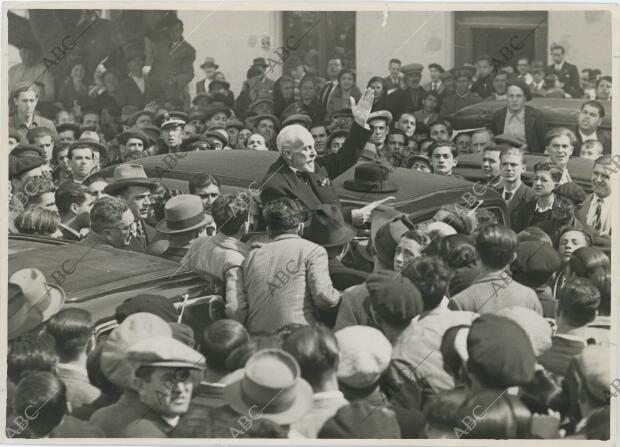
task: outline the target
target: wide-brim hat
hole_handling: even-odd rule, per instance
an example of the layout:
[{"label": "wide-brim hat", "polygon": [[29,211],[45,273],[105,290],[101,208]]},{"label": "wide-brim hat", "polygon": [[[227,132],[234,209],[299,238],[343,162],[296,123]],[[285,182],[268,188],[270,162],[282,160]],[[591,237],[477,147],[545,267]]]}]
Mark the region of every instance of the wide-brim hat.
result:
[{"label": "wide-brim hat", "polygon": [[199,196],[188,194],[185,194],[173,197],[166,202],[164,209],[165,219],[159,222],[156,226],[157,231],[166,234],[176,234],[195,230],[205,226],[210,222],[204,212],[202,201]]},{"label": "wide-brim hat", "polygon": [[150,138],[140,129],[136,128],[130,128],[120,133],[116,138],[120,143],[125,145],[130,138],[140,139],[143,143],[146,150],[150,143]]},{"label": "wide-brim hat", "polygon": [[[313,392],[312,388],[301,376],[299,366],[296,360],[288,353],[279,349],[263,349],[252,355],[246,363],[245,368],[236,371],[227,376],[226,380],[228,384],[224,390],[224,396],[228,404],[235,410],[241,414],[247,414],[250,410],[264,418],[276,423],[286,425],[298,420],[307,414],[311,406]],[[264,380],[265,374],[271,374],[270,381]],[[285,374],[289,377],[283,377],[277,373]]]},{"label": "wide-brim hat", "polygon": [[266,62],[265,58],[261,57],[257,58],[254,58],[252,65],[255,66],[259,66],[268,67],[268,65]]},{"label": "wide-brim hat", "polygon": [[224,113],[228,119],[232,116],[232,112],[230,108],[226,106],[222,105],[210,104],[209,106],[204,108],[205,120],[211,119],[215,114],[220,113]]},{"label": "wide-brim hat", "polygon": [[311,241],[324,247],[333,247],[343,245],[349,242],[355,237],[356,233],[354,229],[345,222],[340,208],[334,205],[324,204],[318,207],[312,215],[309,232],[307,238]]},{"label": "wide-brim hat", "polygon": [[248,112],[252,112],[255,107],[262,103],[266,103],[271,105],[273,109],[274,103],[273,99],[272,99],[268,97],[259,97],[247,107]]},{"label": "wide-brim hat", "polygon": [[252,127],[256,125],[257,122],[263,119],[267,119],[271,120],[274,124],[276,131],[280,129],[281,125],[279,120],[275,115],[271,114],[260,114],[262,115],[257,115],[250,118]]},{"label": "wide-brim hat", "polygon": [[128,186],[143,186],[154,190],[158,185],[156,180],[148,178],[144,170],[143,166],[134,164],[123,164],[115,167],[113,174],[112,183],[108,184],[104,189],[104,192],[109,195],[116,195]]},{"label": "wide-brim hat", "polygon": [[204,68],[206,66],[211,66],[218,70],[219,66],[219,65],[215,63],[215,59],[211,57],[206,57],[204,61],[200,66],[202,68]]},{"label": "wide-brim hat", "polygon": [[404,216],[404,213],[392,207],[384,205],[380,205],[372,211],[370,218],[370,239],[374,242],[376,235],[378,231],[383,225],[387,223],[395,220]]},{"label": "wide-brim hat", "polygon": [[8,324],[8,340],[12,339],[35,328],[40,324],[48,320],[60,310],[64,304],[66,297],[63,289],[47,282],[45,277],[41,271],[31,268],[16,271],[9,279]]},{"label": "wide-brim hat", "polygon": [[227,90],[230,89],[230,83],[226,81],[218,80],[213,80],[209,85],[209,91],[213,90],[218,85],[222,86],[223,88]]},{"label": "wide-brim hat", "polygon": [[398,189],[397,185],[389,181],[389,171],[387,168],[376,163],[365,163],[358,165],[355,169],[353,179],[344,181],[343,186],[345,188],[353,191],[378,193],[395,191]]}]

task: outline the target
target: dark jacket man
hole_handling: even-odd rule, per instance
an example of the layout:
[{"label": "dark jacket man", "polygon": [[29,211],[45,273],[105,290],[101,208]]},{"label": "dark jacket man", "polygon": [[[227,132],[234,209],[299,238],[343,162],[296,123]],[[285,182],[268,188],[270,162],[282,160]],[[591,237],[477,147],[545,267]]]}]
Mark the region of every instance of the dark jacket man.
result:
[{"label": "dark jacket man", "polygon": [[558,72],[554,64],[548,65],[546,72],[547,75],[556,75],[558,79],[563,85],[563,90],[574,98],[580,98],[583,93],[580,86],[580,77],[578,69],[576,66],[565,61],[563,61],[560,69]]},{"label": "dark jacket man", "polygon": [[[525,116],[524,114],[527,150],[532,153],[544,153],[545,149],[545,135],[547,131],[547,124],[542,112],[525,104]],[[495,112],[491,120],[491,128],[496,135],[505,133],[504,127],[508,110],[508,106],[503,108]]]},{"label": "dark jacket man", "polygon": [[[598,128],[596,131],[597,140],[603,145],[603,154],[611,154],[611,133],[604,129]],[[583,144],[582,138],[578,128],[575,128],[574,130],[576,137],[576,141],[574,147],[573,156],[580,156],[580,151]]]}]

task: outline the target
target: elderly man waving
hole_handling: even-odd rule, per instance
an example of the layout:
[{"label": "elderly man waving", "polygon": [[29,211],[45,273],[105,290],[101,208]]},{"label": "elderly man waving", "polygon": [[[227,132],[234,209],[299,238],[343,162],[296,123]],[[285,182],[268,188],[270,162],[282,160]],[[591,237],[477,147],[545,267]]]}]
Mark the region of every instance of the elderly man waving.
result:
[{"label": "elderly man waving", "polygon": [[[317,156],[313,137],[307,129],[300,125],[290,125],[283,128],[277,136],[276,144],[281,156],[270,167],[262,183],[261,198],[263,203],[280,198],[296,199],[303,208],[311,210],[322,204],[340,205],[337,193],[331,181],[356,163],[371,134],[369,127],[366,122],[370,114],[374,97],[372,89],[367,89],[357,104],[350,98],[355,123],[341,150],[334,154],[328,154],[321,157]],[[346,220],[359,225],[367,220],[373,207],[368,206],[363,208],[344,212]]]}]

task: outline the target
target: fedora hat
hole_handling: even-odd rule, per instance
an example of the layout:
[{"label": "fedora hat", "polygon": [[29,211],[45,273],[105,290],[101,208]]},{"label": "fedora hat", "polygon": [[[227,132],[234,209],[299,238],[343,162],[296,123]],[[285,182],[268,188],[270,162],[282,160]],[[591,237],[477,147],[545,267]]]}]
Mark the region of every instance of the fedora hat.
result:
[{"label": "fedora hat", "polygon": [[150,139],[142,130],[138,128],[133,127],[124,131],[117,135],[117,139],[121,144],[126,145],[129,139],[132,138],[138,139],[142,141],[145,149],[151,144]]},{"label": "fedora hat", "polygon": [[212,57],[206,57],[204,61],[201,65],[200,67],[203,68],[206,66],[214,67],[215,69],[219,68],[219,65],[215,63],[215,59]]},{"label": "fedora hat", "polygon": [[36,269],[28,268],[17,271],[9,278],[8,301],[8,340],[12,339],[33,329],[53,316],[60,310],[65,300],[65,293],[62,288],[49,284],[42,272]]},{"label": "fedora hat", "polygon": [[289,424],[299,419],[307,413],[311,405],[313,392],[311,386],[301,377],[300,368],[294,357],[281,349],[263,349],[253,354],[247,361],[244,368],[231,373],[226,380],[227,385],[224,390],[224,396],[227,402],[233,409],[242,414],[246,414],[251,410],[265,418],[279,424]]},{"label": "fedora hat", "polygon": [[205,214],[202,202],[199,196],[188,194],[185,194],[173,197],[165,203],[164,211],[165,219],[156,225],[157,231],[166,234],[176,234],[191,231],[206,226],[209,220]]},{"label": "fedora hat", "polygon": [[149,179],[146,174],[142,165],[132,164],[123,164],[116,167],[113,172],[112,182],[105,187],[104,192],[109,195],[117,195],[125,188],[129,186],[144,186],[153,189],[157,187],[157,183],[154,179]]},{"label": "fedora hat", "polygon": [[391,192],[397,190],[397,186],[388,180],[389,174],[388,169],[376,163],[366,163],[358,165],[355,169],[353,180],[346,180],[343,184],[344,188],[354,191],[365,192],[373,192],[377,193],[382,192]]},{"label": "fedora hat", "polygon": [[343,245],[351,241],[355,235],[354,229],[349,225],[345,223],[343,215],[341,211],[337,206],[329,204],[322,204],[314,212],[311,219],[310,228],[308,239],[315,243],[324,247],[331,247]]}]

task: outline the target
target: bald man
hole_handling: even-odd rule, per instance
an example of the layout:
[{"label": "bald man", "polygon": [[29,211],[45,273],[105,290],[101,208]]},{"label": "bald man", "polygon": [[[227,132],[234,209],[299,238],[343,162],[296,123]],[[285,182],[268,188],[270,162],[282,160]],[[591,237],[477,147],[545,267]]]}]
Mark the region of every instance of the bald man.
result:
[{"label": "bald man", "polygon": [[[261,201],[265,203],[278,198],[287,198],[296,199],[303,209],[313,210],[322,204],[332,204],[341,207],[337,192],[330,181],[357,163],[361,153],[371,134],[370,130],[366,122],[370,114],[373,100],[373,92],[368,88],[357,105],[351,97],[351,108],[355,122],[341,150],[336,153],[318,157],[315,148],[315,142],[310,132],[301,125],[292,125],[284,127],[277,136],[276,143],[280,156],[270,167],[262,182]],[[356,209],[351,212],[344,211],[346,220],[361,223],[364,219]]]}]

